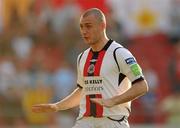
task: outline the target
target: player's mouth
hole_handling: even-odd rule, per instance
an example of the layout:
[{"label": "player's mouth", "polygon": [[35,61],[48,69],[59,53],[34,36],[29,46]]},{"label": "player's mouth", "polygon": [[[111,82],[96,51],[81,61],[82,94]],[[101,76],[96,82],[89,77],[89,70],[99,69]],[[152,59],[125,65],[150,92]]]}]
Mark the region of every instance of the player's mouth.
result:
[{"label": "player's mouth", "polygon": [[89,37],[86,36],[82,37],[86,40],[89,40]]}]

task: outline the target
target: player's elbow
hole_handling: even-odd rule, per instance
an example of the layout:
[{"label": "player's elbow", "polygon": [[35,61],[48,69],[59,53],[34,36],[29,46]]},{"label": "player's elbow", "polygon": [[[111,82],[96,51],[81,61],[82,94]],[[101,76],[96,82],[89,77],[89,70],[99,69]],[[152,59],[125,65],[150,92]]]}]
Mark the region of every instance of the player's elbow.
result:
[{"label": "player's elbow", "polygon": [[141,84],[142,88],[142,93],[145,94],[149,91],[149,89],[148,84],[146,80],[144,80],[141,82],[142,86]]},{"label": "player's elbow", "polygon": [[142,95],[146,94],[148,91],[149,90],[148,85],[146,81],[147,80],[141,80],[143,81],[139,81],[138,83],[135,83],[135,86],[138,91],[137,91],[139,96]]}]

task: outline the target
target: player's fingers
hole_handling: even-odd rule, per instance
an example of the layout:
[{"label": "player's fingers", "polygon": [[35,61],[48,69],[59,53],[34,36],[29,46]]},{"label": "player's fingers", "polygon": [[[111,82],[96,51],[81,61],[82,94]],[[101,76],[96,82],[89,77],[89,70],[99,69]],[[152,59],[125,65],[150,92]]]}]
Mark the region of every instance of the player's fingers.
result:
[{"label": "player's fingers", "polygon": [[41,112],[42,109],[38,107],[32,107],[32,112],[37,112],[35,113]]},{"label": "player's fingers", "polygon": [[47,110],[49,106],[44,104],[40,104],[36,105],[33,105],[32,107],[32,111],[35,112],[39,113],[40,112],[45,112],[46,108]]},{"label": "player's fingers", "polygon": [[97,103],[101,105],[103,105],[103,100],[102,99],[94,98],[93,98],[89,100],[93,101],[91,102]]},{"label": "player's fingers", "polygon": [[37,104],[35,105],[31,106],[33,107],[45,107],[49,105],[47,104]]}]

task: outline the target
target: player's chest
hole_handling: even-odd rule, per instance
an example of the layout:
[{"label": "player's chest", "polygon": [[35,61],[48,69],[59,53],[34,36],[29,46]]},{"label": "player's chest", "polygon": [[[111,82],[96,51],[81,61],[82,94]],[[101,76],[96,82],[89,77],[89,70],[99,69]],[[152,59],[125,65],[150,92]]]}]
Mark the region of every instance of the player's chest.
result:
[{"label": "player's chest", "polygon": [[[117,65],[114,59],[113,54],[113,53],[107,51],[105,52],[104,51],[97,53],[93,53],[91,52],[85,55],[82,59],[80,65],[80,70],[82,77],[98,76],[103,77],[108,77],[108,75],[110,75],[118,73],[118,70]],[[94,81],[97,82],[99,81]]]}]

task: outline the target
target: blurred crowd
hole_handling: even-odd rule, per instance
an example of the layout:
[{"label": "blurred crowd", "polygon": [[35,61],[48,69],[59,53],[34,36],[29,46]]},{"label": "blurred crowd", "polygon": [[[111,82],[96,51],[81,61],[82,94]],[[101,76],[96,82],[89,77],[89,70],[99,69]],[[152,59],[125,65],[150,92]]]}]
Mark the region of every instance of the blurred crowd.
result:
[{"label": "blurred crowd", "polygon": [[134,101],[132,105],[132,113],[129,119],[131,124],[176,124],[180,122],[180,31],[180,0],[154,0],[150,1],[138,0],[130,1],[132,0],[0,0],[0,127],[10,126],[19,127],[37,126],[42,127],[51,127],[70,128],[73,124],[78,112],[78,108],[56,113],[38,114],[32,113],[31,106],[38,103],[52,103],[61,100],[71,92],[76,86],[76,58],[78,54],[88,47],[81,38],[79,30],[79,18],[83,10],[93,7],[100,8],[106,14],[107,22],[107,31],[108,37],[120,43],[131,51],[136,57],[143,70],[145,76],[149,84],[150,91],[146,95],[139,99]]}]

